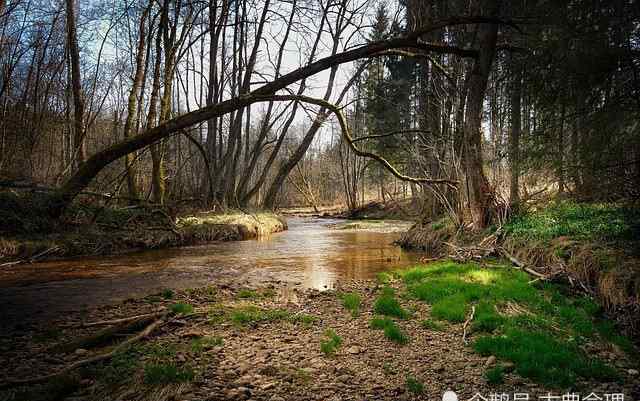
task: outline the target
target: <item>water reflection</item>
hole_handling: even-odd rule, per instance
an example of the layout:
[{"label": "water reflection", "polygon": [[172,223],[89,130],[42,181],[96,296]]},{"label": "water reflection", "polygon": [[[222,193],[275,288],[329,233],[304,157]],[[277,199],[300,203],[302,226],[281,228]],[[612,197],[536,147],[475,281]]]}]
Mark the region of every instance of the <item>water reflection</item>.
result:
[{"label": "water reflection", "polygon": [[[0,271],[0,319],[12,304],[22,308],[39,303],[38,309],[68,309],[82,305],[98,305],[129,297],[147,294],[167,287],[186,288],[211,284],[223,278],[235,278],[253,286],[266,281],[283,281],[319,289],[332,288],[340,279],[367,279],[375,277],[376,273],[390,268],[410,265],[417,260],[417,255],[405,252],[391,244],[399,233],[347,230],[339,230],[328,227],[340,221],[327,219],[289,218],[289,230],[258,241],[227,242],[175,249],[148,251],[111,257],[76,259],[16,266]],[[408,224],[399,224],[396,228],[407,229]]]}]

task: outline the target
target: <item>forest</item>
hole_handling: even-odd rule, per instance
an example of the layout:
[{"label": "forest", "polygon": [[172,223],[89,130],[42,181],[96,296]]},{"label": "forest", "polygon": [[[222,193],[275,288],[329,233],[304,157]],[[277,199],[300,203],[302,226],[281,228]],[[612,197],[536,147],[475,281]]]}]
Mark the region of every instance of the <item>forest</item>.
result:
[{"label": "forest", "polygon": [[488,399],[497,394],[568,401],[640,399],[640,3],[626,0],[0,0],[0,364],[0,400],[355,400]]}]

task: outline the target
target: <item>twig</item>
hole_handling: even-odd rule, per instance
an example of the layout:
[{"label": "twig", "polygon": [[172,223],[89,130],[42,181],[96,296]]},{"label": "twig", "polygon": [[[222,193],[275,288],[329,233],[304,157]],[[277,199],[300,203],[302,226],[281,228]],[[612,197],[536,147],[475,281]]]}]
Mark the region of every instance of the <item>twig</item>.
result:
[{"label": "twig", "polygon": [[467,328],[470,323],[473,319],[475,314],[475,305],[473,305],[472,308],[469,318],[466,320],[463,326],[463,335],[462,340],[463,338],[463,342],[466,346],[468,344],[467,339]]}]

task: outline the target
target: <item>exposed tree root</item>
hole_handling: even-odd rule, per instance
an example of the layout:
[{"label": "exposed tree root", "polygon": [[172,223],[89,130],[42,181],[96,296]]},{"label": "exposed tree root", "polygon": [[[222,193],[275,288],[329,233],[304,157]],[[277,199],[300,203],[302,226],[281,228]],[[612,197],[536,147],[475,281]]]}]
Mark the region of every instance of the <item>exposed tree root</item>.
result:
[{"label": "exposed tree root", "polygon": [[51,374],[25,379],[11,380],[4,383],[0,383],[0,390],[21,386],[25,386],[43,383],[53,379],[60,378],[72,371],[84,366],[111,359],[116,354],[124,350],[131,345],[142,340],[148,336],[154,331],[166,323],[165,319],[169,312],[165,312],[161,317],[155,320],[144,328],[141,332],[117,345],[109,352],[86,359],[75,362],[63,368],[57,372]]},{"label": "exposed tree root", "polygon": [[138,315],[124,318],[111,320],[107,320],[81,324],[80,327],[89,327],[109,325],[113,325],[135,321],[143,318],[158,317],[162,315],[166,314],[166,311],[162,311],[158,312]]}]

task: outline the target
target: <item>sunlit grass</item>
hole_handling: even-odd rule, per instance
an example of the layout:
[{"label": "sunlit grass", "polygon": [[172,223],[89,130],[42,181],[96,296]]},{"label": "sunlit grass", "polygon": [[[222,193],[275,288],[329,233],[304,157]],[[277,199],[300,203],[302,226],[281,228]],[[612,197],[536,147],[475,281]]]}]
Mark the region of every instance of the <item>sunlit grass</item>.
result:
[{"label": "sunlit grass", "polygon": [[320,345],[321,351],[327,356],[333,356],[342,343],[342,338],[337,335],[335,331],[331,329],[327,329],[324,333],[326,339],[322,341]]},{"label": "sunlit grass", "polygon": [[[481,335],[475,338],[473,348],[484,356],[492,355],[514,363],[516,373],[548,385],[563,387],[571,386],[580,378],[604,381],[617,378],[615,370],[598,360],[585,354],[579,346],[587,341],[615,341],[624,345],[624,337],[617,335],[611,327],[601,323],[600,308],[589,298],[576,298],[565,293],[564,287],[551,284],[532,284],[529,276],[525,273],[511,268],[499,266],[483,267],[473,263],[462,264],[445,261],[398,272],[406,286],[408,296],[430,304],[432,318],[455,323],[462,323],[471,316],[471,307],[475,308],[471,327],[473,332]],[[487,381],[498,383],[505,372],[496,369],[487,373]],[[430,330],[434,325],[433,320],[428,320],[422,325]],[[375,322],[376,326],[383,327],[385,322]]]}]

